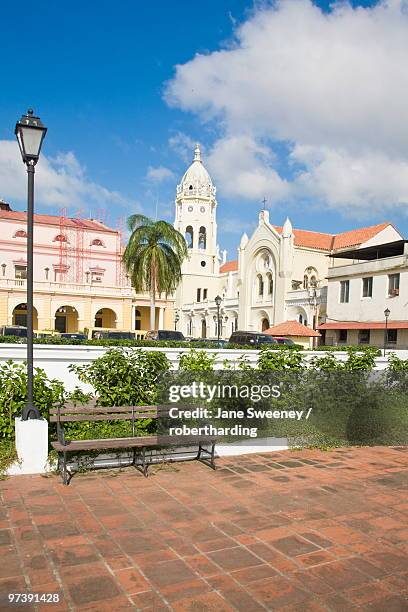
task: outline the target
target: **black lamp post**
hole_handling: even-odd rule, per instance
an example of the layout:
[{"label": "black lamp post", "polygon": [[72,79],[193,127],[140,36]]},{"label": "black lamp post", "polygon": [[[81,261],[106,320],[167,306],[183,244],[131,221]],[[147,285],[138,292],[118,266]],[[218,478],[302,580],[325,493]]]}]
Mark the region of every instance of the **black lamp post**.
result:
[{"label": "black lamp post", "polygon": [[27,167],[28,179],[27,222],[27,341],[27,405],[23,408],[21,417],[23,421],[29,419],[40,419],[41,415],[33,402],[33,236],[34,214],[34,180],[35,166],[39,159],[41,148],[47,129],[42,123],[39,117],[34,117],[33,110],[29,109],[16,124],[15,133],[23,160]]},{"label": "black lamp post", "polygon": [[[315,332],[318,322],[318,308],[320,303],[320,299],[317,290],[318,285],[316,281],[311,281],[308,286],[308,299],[309,305],[313,307],[312,324],[312,328]],[[313,348],[315,344],[316,338],[313,338]]]},{"label": "black lamp post", "polygon": [[219,344],[220,338],[220,313],[220,307],[222,300],[222,299],[218,294],[215,299],[215,303],[217,308],[217,338]]},{"label": "black lamp post", "polygon": [[390,311],[387,307],[384,311],[385,321],[384,341],[384,348],[383,352],[384,358],[386,355],[386,351],[388,336],[388,319],[390,315]]},{"label": "black lamp post", "polygon": [[180,319],[178,312],[176,312],[174,320],[174,330],[177,331],[177,325]]}]

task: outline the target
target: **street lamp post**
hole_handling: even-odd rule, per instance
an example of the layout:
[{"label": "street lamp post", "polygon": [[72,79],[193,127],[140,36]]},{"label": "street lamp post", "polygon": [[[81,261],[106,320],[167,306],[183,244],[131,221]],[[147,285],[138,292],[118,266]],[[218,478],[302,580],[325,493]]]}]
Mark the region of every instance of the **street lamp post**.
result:
[{"label": "street lamp post", "polygon": [[33,401],[33,240],[34,218],[34,182],[35,166],[39,159],[41,148],[47,129],[42,123],[39,117],[34,116],[33,112],[30,108],[15,125],[15,133],[19,146],[23,161],[26,165],[28,176],[27,219],[27,330],[27,402],[22,411],[21,417],[23,421],[30,419],[41,419],[41,416]]},{"label": "street lamp post", "polygon": [[[318,308],[320,301],[317,291],[317,282],[310,282],[308,288],[308,300],[309,304],[313,309],[313,314],[312,327],[315,331],[318,321]],[[313,346],[315,342],[315,338],[313,338]]]},{"label": "street lamp post", "polygon": [[177,325],[180,319],[178,312],[176,312],[174,320],[174,330],[177,331]]},{"label": "street lamp post", "polygon": [[222,300],[222,299],[218,294],[215,299],[215,303],[217,308],[217,338],[219,344],[220,338],[220,313],[220,307]]},{"label": "street lamp post", "polygon": [[388,319],[390,315],[390,311],[387,307],[384,311],[385,321],[384,340],[384,347],[383,352],[384,358],[386,355],[386,351],[387,343],[388,337],[387,339],[388,333]]}]

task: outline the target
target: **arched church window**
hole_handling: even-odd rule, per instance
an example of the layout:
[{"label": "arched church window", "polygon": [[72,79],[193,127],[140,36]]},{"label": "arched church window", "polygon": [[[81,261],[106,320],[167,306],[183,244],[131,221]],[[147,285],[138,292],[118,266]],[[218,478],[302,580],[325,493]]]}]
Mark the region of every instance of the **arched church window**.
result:
[{"label": "arched church window", "polygon": [[193,186],[191,184],[189,187],[189,190],[193,190]]},{"label": "arched church window", "polygon": [[268,295],[272,295],[273,293],[273,278],[271,273],[269,273],[267,274],[268,284]]},{"label": "arched church window", "polygon": [[306,274],[304,275],[303,284],[303,288],[306,289],[308,288],[308,281],[309,283],[308,275]]},{"label": "arched church window", "polygon": [[194,234],[192,226],[189,226],[186,228],[185,237],[187,243],[187,247],[189,248],[193,248],[193,236]]},{"label": "arched church window", "polygon": [[263,276],[259,274],[257,277],[258,281],[258,294],[259,296],[263,296],[264,290],[264,282],[262,277]]},{"label": "arched church window", "polygon": [[316,287],[317,283],[317,280],[315,275],[312,275],[310,278],[310,284],[312,287]]},{"label": "arched church window", "polygon": [[301,323],[302,325],[303,321],[303,316],[304,315],[300,314],[299,313],[298,318],[299,323]]},{"label": "arched church window", "polygon": [[206,228],[203,226],[201,226],[199,232],[199,243],[198,245],[200,249],[206,249]]}]

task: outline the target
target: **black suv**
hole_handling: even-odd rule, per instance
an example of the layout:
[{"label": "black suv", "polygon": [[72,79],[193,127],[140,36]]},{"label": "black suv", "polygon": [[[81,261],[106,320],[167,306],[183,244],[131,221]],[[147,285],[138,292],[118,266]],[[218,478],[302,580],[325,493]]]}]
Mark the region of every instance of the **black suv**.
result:
[{"label": "black suv", "polygon": [[163,330],[159,330],[157,331],[148,331],[145,336],[144,340],[157,341],[175,341],[182,342],[187,341],[181,331]]},{"label": "black suv", "polygon": [[229,339],[229,343],[245,345],[252,345],[277,344],[277,340],[268,334],[264,334],[260,332],[242,331],[236,331],[231,334]]}]

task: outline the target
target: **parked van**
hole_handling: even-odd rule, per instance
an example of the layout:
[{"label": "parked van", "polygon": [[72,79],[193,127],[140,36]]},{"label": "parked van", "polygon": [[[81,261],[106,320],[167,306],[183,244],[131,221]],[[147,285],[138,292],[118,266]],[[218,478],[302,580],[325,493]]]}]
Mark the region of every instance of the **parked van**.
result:
[{"label": "parked van", "polygon": [[231,343],[245,345],[252,345],[277,344],[277,340],[268,334],[264,334],[260,332],[244,331],[236,331],[231,334],[229,341]]},{"label": "parked van", "polygon": [[3,336],[11,336],[22,337],[26,338],[27,336],[27,327],[23,326],[15,325],[12,325],[8,326],[4,326],[0,327],[0,335]]}]

